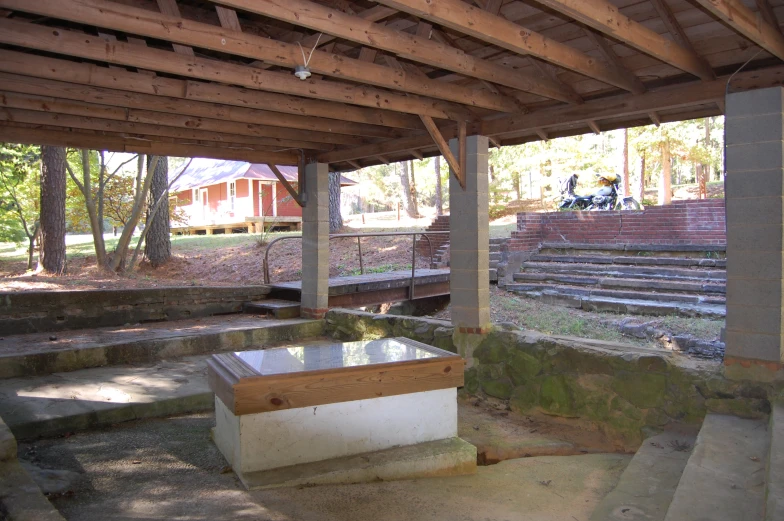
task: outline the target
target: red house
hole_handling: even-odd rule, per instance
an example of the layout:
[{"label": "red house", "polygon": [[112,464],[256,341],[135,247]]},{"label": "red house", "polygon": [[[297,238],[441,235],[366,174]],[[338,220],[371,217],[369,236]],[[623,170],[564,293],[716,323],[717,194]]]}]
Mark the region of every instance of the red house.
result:
[{"label": "red house", "polygon": [[[258,231],[262,227],[279,227],[300,228],[302,210],[285,189],[267,165],[236,161],[195,158],[185,166],[185,170],[170,188],[170,197],[175,199],[177,210],[187,220],[186,224],[172,226],[172,233],[204,233],[211,234],[215,231],[230,233],[236,230]],[[278,166],[279,172],[296,188],[298,179],[296,166]],[[355,185],[354,181],[341,176],[341,186]],[[177,170],[169,175],[173,180],[183,170]]]}]

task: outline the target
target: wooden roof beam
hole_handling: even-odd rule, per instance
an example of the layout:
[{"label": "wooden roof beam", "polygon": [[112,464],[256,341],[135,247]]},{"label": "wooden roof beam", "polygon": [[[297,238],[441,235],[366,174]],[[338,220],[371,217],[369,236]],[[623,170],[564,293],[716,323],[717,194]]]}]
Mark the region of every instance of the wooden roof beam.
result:
[{"label": "wooden roof beam", "polygon": [[303,187],[301,184],[298,184],[298,189],[294,189],[294,188],[283,175],[274,163],[268,163],[267,166],[281,183],[289,194],[300,207],[305,207],[301,191]]},{"label": "wooden roof beam", "polygon": [[592,120],[589,120],[586,122],[588,126],[594,134],[599,135],[601,134],[601,130],[596,122]]},{"label": "wooden roof beam", "polygon": [[395,30],[306,0],[212,0],[220,4],[252,12],[300,26],[323,32],[364,45],[375,47],[408,59],[471,77],[485,80],[545,97],[573,103],[582,102],[572,91],[565,92],[561,86],[546,78],[535,78],[505,66],[474,58],[466,53],[431,40]]},{"label": "wooden roof beam", "polygon": [[[176,0],[157,0],[158,6],[162,14],[177,18],[182,18]],[[175,43],[171,44],[175,52],[187,56],[194,56],[195,54],[192,47]]]},{"label": "wooden roof beam", "polygon": [[778,58],[784,60],[784,37],[778,27],[774,27],[764,20],[763,16],[759,17],[739,0],[695,0],[702,6],[721,20],[735,31],[761,47]]},{"label": "wooden roof beam", "polygon": [[299,154],[290,152],[257,151],[247,147],[241,148],[210,146],[175,141],[165,142],[159,139],[153,140],[103,132],[71,131],[38,127],[12,122],[4,122],[0,127],[0,141],[5,142],[58,146],[122,152],[128,152],[183,157],[198,157],[266,163],[270,162],[280,165],[296,165],[299,159]]},{"label": "wooden roof beam", "polygon": [[637,92],[637,86],[632,75],[607,63],[593,58],[574,48],[527,29],[513,22],[484,10],[470,6],[461,0],[440,0],[436,2],[428,0],[378,0],[384,4],[418,16],[519,54],[532,55],[554,64],[584,75],[632,92]]},{"label": "wooden roof beam", "polygon": [[781,29],[779,21],[768,0],[756,0],[756,4],[759,12],[765,22],[779,30],[781,33]]},{"label": "wooden roof beam", "polygon": [[[284,147],[323,149],[331,149],[334,144],[351,145],[358,141],[358,137],[318,132],[312,132],[253,124],[239,123],[214,118],[193,117],[171,112],[161,112],[144,109],[132,109],[109,105],[102,99],[91,103],[49,96],[44,96],[13,92],[20,89],[11,84],[3,82],[3,92],[4,97],[0,98],[0,107],[64,114],[75,116],[103,118],[135,124],[146,124],[198,130],[246,137],[261,144]],[[8,75],[0,74],[0,82]],[[36,91],[33,86],[27,91]],[[42,88],[37,92],[46,92]]]},{"label": "wooden roof beam", "polygon": [[[9,7],[25,12],[84,23],[117,30],[257,59],[292,68],[302,64],[302,50],[297,46],[206,24],[158,14],[154,15],[149,11],[102,0],[59,0],[55,2],[25,2],[18,0],[6,0]],[[519,107],[516,100],[484,91],[455,85],[448,86],[425,77],[410,78],[405,71],[393,72],[380,65],[371,64],[317,50],[310,59],[309,66],[314,72],[420,95],[434,95],[456,103],[480,106],[503,112],[516,112]],[[408,98],[404,105],[417,104],[430,115],[441,118],[451,113],[451,120],[470,117],[460,106],[428,99]],[[330,84],[313,80],[303,82],[288,74],[280,72],[269,72],[281,82],[302,83],[289,89],[291,93],[300,92],[318,83],[325,86]],[[395,110],[401,106],[399,94],[369,90],[375,107],[381,98]],[[441,117],[432,113],[434,109],[442,112]],[[418,115],[421,111],[410,112]]]},{"label": "wooden roof beam", "polygon": [[[464,146],[461,148],[460,159],[456,158],[449,147],[441,132],[432,119],[426,116],[421,116],[423,122],[428,132],[438,148],[441,154],[446,160],[459,183],[462,188],[465,189],[465,180],[463,169],[466,161],[462,158]],[[462,141],[465,142],[465,126],[462,124]]]},{"label": "wooden roof beam", "polygon": [[[613,64],[620,69],[626,70],[625,66],[604,37],[590,28],[586,27],[584,29],[586,34],[589,38],[596,46],[599,51],[607,61]],[[636,93],[642,93],[646,91],[646,88],[638,78],[634,75],[634,80],[637,87]]]},{"label": "wooden roof beam", "polygon": [[[270,151],[279,151],[292,148],[299,148],[316,151],[326,151],[334,149],[334,145],[301,141],[293,141],[271,138],[262,138],[204,130],[117,119],[109,110],[96,109],[91,116],[81,116],[58,112],[56,104],[50,110],[35,110],[12,108],[0,108],[0,122],[11,122],[79,130],[104,131],[125,134],[142,135],[152,140],[163,137],[177,140],[211,142],[228,146]],[[10,93],[0,92],[0,97],[5,96],[11,97]],[[14,106],[13,101],[4,106]]]},{"label": "wooden roof beam", "polygon": [[[578,126],[587,125],[588,121],[618,118],[645,117],[652,111],[674,110],[723,102],[728,75],[709,82],[694,82],[651,90],[641,95],[626,94],[621,96],[612,96],[589,101],[579,106],[562,106],[539,110],[526,115],[514,115],[484,120],[471,127],[470,132],[499,139],[503,136],[535,131],[554,124]],[[345,148],[319,154],[318,161],[338,163],[347,159],[356,160],[381,154],[389,154],[430,146],[432,138],[426,135],[408,137],[351,148]],[[784,74],[784,66],[738,74],[733,78],[733,85],[736,90],[763,88],[777,85]],[[439,128],[444,139],[453,138],[457,135],[457,125],[445,125]]]},{"label": "wooden roof beam", "polygon": [[[539,3],[608,35],[642,52],[684,71],[692,74],[704,80],[711,80],[715,78],[715,74],[704,59],[690,50],[678,45],[652,30],[622,14],[615,5],[606,0],[535,0]],[[713,0],[697,0],[701,3]]]},{"label": "wooden roof beam", "polygon": [[206,58],[184,56],[168,51],[149,48],[141,49],[137,46],[120,42],[108,43],[99,38],[7,19],[0,19],[0,42],[30,48],[89,59],[164,72],[181,76],[238,85],[257,90],[299,95],[308,98],[346,103],[418,115],[423,113],[442,119],[465,119],[470,115],[463,107],[448,103],[390,93],[363,86],[359,87],[338,82],[313,80],[301,81],[290,74],[268,71]]},{"label": "wooden roof beam", "polygon": [[[194,84],[179,80],[148,77],[139,73],[110,70],[87,64],[82,64],[6,51],[0,51],[0,70],[29,74],[41,73],[41,78],[19,74],[0,72],[0,83],[5,90],[21,93],[111,105],[132,109],[152,110],[186,116],[213,118],[235,123],[279,127],[283,136],[295,129],[353,136],[389,138],[402,136],[400,130],[360,123],[249,108],[262,105],[266,98],[263,92],[260,100],[256,100],[246,91],[230,88],[226,91],[220,91],[220,100],[232,101],[238,106],[188,99],[188,90]],[[103,84],[130,89],[125,91],[114,88],[103,88]],[[76,83],[84,78],[88,78],[89,84]],[[74,82],[59,81],[54,78],[65,78]],[[161,94],[147,94],[154,91]]]}]

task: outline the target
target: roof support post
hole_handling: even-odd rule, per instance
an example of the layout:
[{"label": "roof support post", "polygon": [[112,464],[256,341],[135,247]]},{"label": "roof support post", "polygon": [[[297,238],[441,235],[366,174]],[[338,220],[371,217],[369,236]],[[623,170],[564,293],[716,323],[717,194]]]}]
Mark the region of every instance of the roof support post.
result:
[{"label": "roof support post", "polygon": [[[452,308],[451,321],[459,333],[474,335],[485,333],[490,323],[489,306],[489,232],[488,163],[488,140],[486,136],[472,135],[465,138],[465,188],[451,179],[449,185],[451,213],[450,218],[450,250],[451,262],[450,287]],[[469,343],[461,346],[458,342],[458,351],[466,358],[467,367],[471,367],[473,346]],[[452,139],[449,144],[453,152],[459,155],[460,139]],[[456,337],[463,339],[463,334]]]},{"label": "roof support post", "polygon": [[305,167],[305,192],[308,197],[308,202],[303,208],[302,237],[301,315],[305,318],[323,318],[328,309],[329,247],[329,192],[328,188],[329,174],[328,163],[308,163]]}]

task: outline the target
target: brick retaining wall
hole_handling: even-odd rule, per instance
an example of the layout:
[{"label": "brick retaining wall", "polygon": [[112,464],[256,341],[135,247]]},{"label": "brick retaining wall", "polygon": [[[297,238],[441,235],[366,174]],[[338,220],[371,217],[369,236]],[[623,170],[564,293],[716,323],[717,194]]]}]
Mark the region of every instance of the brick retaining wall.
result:
[{"label": "brick retaining wall", "polygon": [[[428,232],[450,232],[450,225],[449,214],[445,214],[437,217],[425,231]],[[434,255],[445,243],[449,242],[449,234],[443,234],[429,235]],[[430,252],[427,240],[420,238],[417,239],[416,248],[417,252],[420,256],[429,258]]]},{"label": "brick retaining wall", "polygon": [[724,199],[678,201],[666,206],[653,206],[641,211],[574,211],[539,213],[517,213],[517,231],[513,232],[509,247],[510,251],[531,251],[537,249],[542,242],[567,242],[587,244],[655,244],[680,245],[726,245],[725,206]]}]

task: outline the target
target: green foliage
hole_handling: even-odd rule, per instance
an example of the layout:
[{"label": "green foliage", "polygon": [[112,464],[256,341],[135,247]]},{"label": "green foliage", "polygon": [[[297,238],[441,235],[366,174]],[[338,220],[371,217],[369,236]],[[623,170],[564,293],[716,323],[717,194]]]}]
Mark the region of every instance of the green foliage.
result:
[{"label": "green foliage", "polygon": [[35,235],[39,213],[40,148],[36,146],[16,144],[0,144],[0,241],[19,243]]}]

